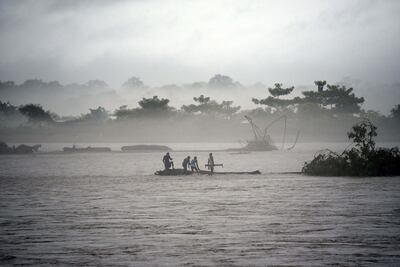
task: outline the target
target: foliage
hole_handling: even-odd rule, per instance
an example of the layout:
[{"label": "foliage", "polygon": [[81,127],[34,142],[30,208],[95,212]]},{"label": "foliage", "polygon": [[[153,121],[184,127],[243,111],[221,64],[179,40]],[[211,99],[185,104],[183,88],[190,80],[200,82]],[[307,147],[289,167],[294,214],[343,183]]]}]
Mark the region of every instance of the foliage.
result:
[{"label": "foliage", "polygon": [[272,88],[268,88],[268,90],[273,97],[275,97],[279,98],[281,96],[290,94],[294,89],[294,86],[286,88],[282,88],[282,84],[279,83],[275,83],[274,86],[276,87]]},{"label": "foliage", "polygon": [[90,80],[85,84],[87,87],[94,88],[107,88],[109,87],[107,83],[105,81],[99,80]]},{"label": "foliage", "polygon": [[314,81],[314,83],[318,88],[318,92],[322,92],[324,88],[324,87],[327,83],[324,79],[323,81],[321,80],[316,80],[318,81]]},{"label": "foliage", "polygon": [[400,122],[400,104],[397,105],[392,109],[391,110],[390,116],[398,122]]},{"label": "foliage", "polygon": [[170,101],[169,99],[165,99],[163,98],[159,99],[158,96],[154,96],[151,98],[142,98],[142,100],[138,102],[139,106],[144,110],[157,111],[168,111],[172,109],[174,109],[168,105]]},{"label": "foliage", "polygon": [[151,97],[153,98],[142,98],[138,103],[141,108],[128,109],[126,105],[122,106],[113,113],[119,119],[123,119],[147,116],[158,116],[162,117],[164,116],[168,116],[174,113],[175,109],[169,105],[170,100],[162,98],[161,99],[156,96]]},{"label": "foliage", "polygon": [[326,83],[325,81],[315,81],[315,83],[318,87],[318,91],[305,91],[301,93],[305,96],[303,97],[302,102],[316,103],[326,107],[329,105],[334,113],[356,113],[360,112],[360,106],[364,101],[363,97],[357,98],[353,92],[353,88],[346,88],[345,86],[331,85],[327,84],[327,90],[323,90]]},{"label": "foliage", "polygon": [[50,111],[45,111],[41,105],[37,104],[28,104],[19,108],[19,110],[23,115],[27,116],[30,122],[37,123],[45,122],[49,123],[54,122],[50,115]]},{"label": "foliage", "polygon": [[375,148],[375,142],[373,138],[377,136],[376,127],[368,120],[366,119],[352,127],[352,131],[348,133],[348,137],[355,143],[352,149],[343,151],[341,155],[328,150],[315,156],[311,162],[305,162],[302,172],[308,175],[331,176],[383,176],[400,175],[400,150],[396,147],[388,149],[382,148]]},{"label": "foliage", "polygon": [[208,86],[211,87],[218,87],[222,88],[227,87],[234,87],[235,85],[232,78],[228,76],[219,74],[217,74],[211,78],[208,83]]},{"label": "foliage", "polygon": [[18,108],[15,106],[14,106],[8,102],[4,102],[0,101],[0,114],[2,114],[4,116],[13,116],[17,114],[19,114]]},{"label": "foliage", "polygon": [[143,82],[142,82],[140,78],[134,76],[130,78],[125,82],[124,82],[122,86],[126,88],[140,88],[145,86]]},{"label": "foliage", "polygon": [[99,106],[98,108],[94,109],[89,109],[89,113],[81,116],[80,121],[100,122],[104,122],[108,120],[109,118],[109,112],[103,107]]},{"label": "foliage", "polygon": [[288,110],[290,106],[294,107],[294,105],[302,101],[301,100],[298,96],[292,99],[281,99],[280,96],[282,96],[289,95],[294,89],[294,87],[283,88],[281,83],[275,83],[274,88],[268,88],[268,90],[271,95],[264,99],[258,99],[254,98],[253,97],[252,102],[256,104],[260,104],[268,106],[274,108],[280,112],[284,112]]},{"label": "foliage", "polygon": [[240,109],[240,106],[232,106],[233,102],[234,101],[223,101],[220,103],[214,100],[211,100],[210,97],[206,97],[203,95],[198,96],[200,97],[194,97],[193,99],[197,104],[184,105],[182,106],[182,110],[189,113],[194,113],[198,112],[202,114],[206,114],[221,115],[224,117],[230,117]]}]

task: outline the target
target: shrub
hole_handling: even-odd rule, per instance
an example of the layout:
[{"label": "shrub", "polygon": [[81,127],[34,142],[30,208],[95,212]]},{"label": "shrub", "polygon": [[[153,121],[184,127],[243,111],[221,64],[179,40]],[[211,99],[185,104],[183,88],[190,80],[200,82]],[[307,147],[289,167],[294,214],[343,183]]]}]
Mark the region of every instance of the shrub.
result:
[{"label": "shrub", "polygon": [[353,140],[354,147],[349,150],[344,150],[340,155],[329,150],[318,153],[311,162],[305,162],[302,172],[307,175],[330,176],[389,176],[400,175],[400,150],[396,147],[388,149],[382,148],[376,148],[374,139],[377,135],[376,128],[367,118],[359,123],[352,127],[352,131],[348,133],[348,137]]}]

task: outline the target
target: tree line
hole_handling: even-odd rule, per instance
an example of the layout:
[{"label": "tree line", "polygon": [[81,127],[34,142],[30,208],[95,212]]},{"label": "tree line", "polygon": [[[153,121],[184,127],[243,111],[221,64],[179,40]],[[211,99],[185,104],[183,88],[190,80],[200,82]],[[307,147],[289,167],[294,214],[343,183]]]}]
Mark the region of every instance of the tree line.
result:
[{"label": "tree line", "polygon": [[[301,117],[318,116],[338,117],[343,116],[364,116],[372,119],[386,117],[375,111],[366,111],[361,108],[365,98],[356,96],[352,88],[327,83],[326,81],[319,80],[314,82],[316,86],[316,90],[309,90],[301,92],[302,96],[290,97],[296,87],[285,87],[280,83],[275,83],[273,87],[268,88],[269,96],[262,99],[252,98],[251,101],[258,107],[248,110],[241,110],[241,106],[235,106],[233,102],[228,100],[218,101],[202,94],[193,98],[193,103],[182,106],[178,109],[169,105],[169,99],[156,96],[141,99],[136,108],[128,108],[127,104],[111,112],[100,106],[93,109],[89,109],[89,113],[76,117],[63,117],[49,110],[45,110],[40,104],[28,104],[17,107],[8,102],[0,102],[0,121],[5,125],[7,121],[20,120],[30,124],[52,124],[64,122],[72,123],[87,122],[105,122],[111,120],[126,120],[138,118],[161,118],[177,116],[204,116],[229,120],[247,115],[258,117],[277,115],[289,115]],[[227,76],[216,75],[208,82],[214,86],[241,86]],[[396,123],[400,123],[400,105],[395,105],[387,118],[393,119]],[[123,84],[126,86],[144,86],[140,79],[133,77]],[[100,81],[91,81],[97,86],[108,86]],[[0,82],[0,87],[5,85]]]}]

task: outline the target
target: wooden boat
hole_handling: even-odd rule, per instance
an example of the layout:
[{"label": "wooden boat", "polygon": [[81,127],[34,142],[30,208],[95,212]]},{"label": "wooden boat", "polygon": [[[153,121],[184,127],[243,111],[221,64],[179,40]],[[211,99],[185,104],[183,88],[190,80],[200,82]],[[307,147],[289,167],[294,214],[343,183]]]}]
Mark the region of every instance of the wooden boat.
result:
[{"label": "wooden boat", "polygon": [[[186,173],[183,169],[170,169],[168,170],[160,170],[155,172],[155,175],[164,176],[175,176],[194,175],[198,174],[205,175],[209,175],[211,171],[201,170],[197,173],[198,172],[192,172],[188,170]],[[262,173],[258,170],[254,171],[240,172],[214,172],[213,175],[226,175],[231,174],[238,175],[239,174],[256,175],[260,174]]]}]

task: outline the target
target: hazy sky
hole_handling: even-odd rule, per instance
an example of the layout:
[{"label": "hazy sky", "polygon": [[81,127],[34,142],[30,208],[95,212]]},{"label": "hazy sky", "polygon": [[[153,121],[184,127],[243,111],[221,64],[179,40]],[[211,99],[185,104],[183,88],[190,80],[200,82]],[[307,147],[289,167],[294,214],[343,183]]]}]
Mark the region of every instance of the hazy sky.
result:
[{"label": "hazy sky", "polygon": [[64,83],[76,81],[80,82],[100,78],[117,87],[131,75],[138,76],[151,85],[207,80],[215,73],[227,74],[244,83],[283,81],[293,84],[309,84],[316,79],[339,80],[347,76],[362,80],[397,81],[400,68],[400,1],[353,1],[349,0],[313,1],[142,1],[52,1],[48,0],[16,1],[1,0],[0,5],[0,79],[22,80],[35,77],[47,80],[59,80]]}]

